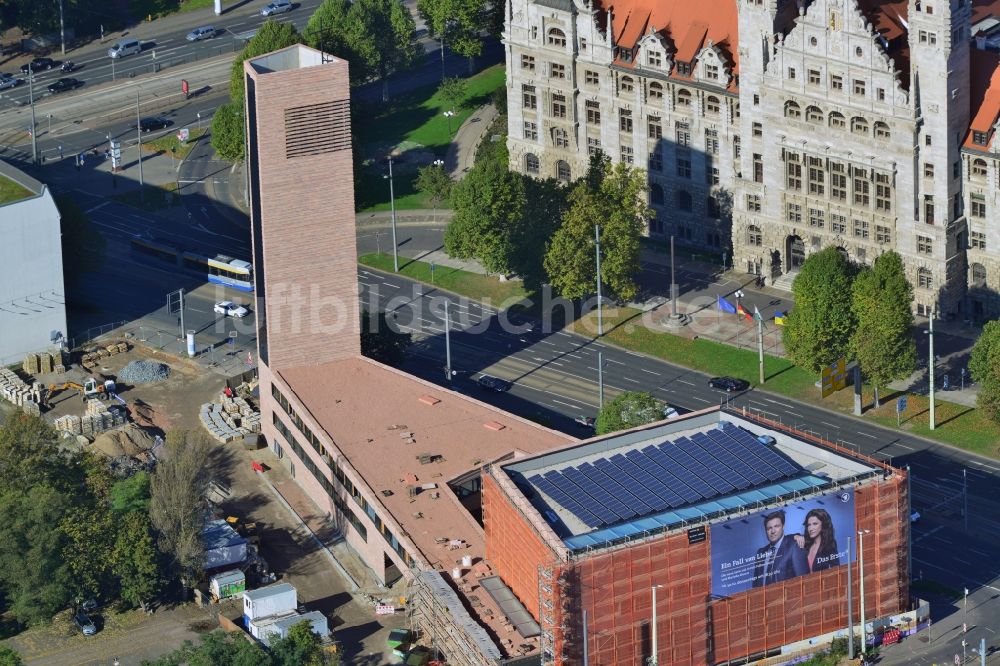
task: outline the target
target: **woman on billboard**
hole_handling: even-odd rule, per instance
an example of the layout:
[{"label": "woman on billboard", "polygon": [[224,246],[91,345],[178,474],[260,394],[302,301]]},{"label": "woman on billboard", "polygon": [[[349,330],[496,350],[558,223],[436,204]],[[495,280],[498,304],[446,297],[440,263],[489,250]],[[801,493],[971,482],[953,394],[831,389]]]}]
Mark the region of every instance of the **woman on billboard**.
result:
[{"label": "woman on billboard", "polygon": [[807,513],[803,526],[804,535],[796,534],[795,539],[798,547],[806,551],[806,557],[810,573],[820,571],[840,565],[838,548],[835,537],[832,519],[829,513],[823,509],[812,509]]}]

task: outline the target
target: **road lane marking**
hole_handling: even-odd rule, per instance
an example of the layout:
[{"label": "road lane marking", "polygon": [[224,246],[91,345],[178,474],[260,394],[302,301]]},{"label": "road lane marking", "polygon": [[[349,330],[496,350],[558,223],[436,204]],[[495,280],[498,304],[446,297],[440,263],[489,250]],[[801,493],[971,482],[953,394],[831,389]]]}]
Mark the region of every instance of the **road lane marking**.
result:
[{"label": "road lane marking", "polygon": [[873,435],[858,431],[857,434],[868,437],[872,439],[878,439],[878,437]]},{"label": "road lane marking", "polygon": [[636,384],[640,384],[642,383],[632,378],[624,377],[625,381],[628,381]]},{"label": "road lane marking", "polygon": [[676,380],[676,381],[683,384],[694,387],[696,385],[692,383],[685,380],[679,379]]},{"label": "road lane marking", "polygon": [[641,371],[650,374],[657,376],[660,374],[654,371],[643,368],[640,368]]},{"label": "road lane marking", "polygon": [[572,404],[553,398],[552,402],[568,407],[572,409],[578,409],[582,408],[577,405]]},{"label": "road lane marking", "polygon": [[105,201],[85,211],[85,213],[89,214],[111,203],[110,201]]},{"label": "road lane marking", "polygon": [[839,428],[839,426],[830,423],[825,421],[819,421],[820,423],[829,427],[835,428]]}]

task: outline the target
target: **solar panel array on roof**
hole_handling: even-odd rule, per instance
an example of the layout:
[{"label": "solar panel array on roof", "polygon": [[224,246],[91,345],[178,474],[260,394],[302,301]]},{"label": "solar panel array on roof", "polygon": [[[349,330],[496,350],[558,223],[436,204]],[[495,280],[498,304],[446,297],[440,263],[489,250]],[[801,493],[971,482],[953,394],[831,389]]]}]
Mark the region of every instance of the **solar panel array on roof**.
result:
[{"label": "solar panel array on roof", "polygon": [[793,464],[772,447],[761,443],[749,432],[725,422],[722,427],[684,437],[556,471],[552,470],[528,479],[539,490],[573,514],[590,528],[597,528],[727,495],[802,474],[804,470]]}]

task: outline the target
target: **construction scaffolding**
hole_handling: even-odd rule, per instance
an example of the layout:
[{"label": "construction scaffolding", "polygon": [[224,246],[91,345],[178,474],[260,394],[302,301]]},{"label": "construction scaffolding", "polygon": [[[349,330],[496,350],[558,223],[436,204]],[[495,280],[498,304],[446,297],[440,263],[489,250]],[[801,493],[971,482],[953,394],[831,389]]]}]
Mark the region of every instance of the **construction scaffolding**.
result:
[{"label": "construction scaffolding", "polygon": [[415,575],[410,584],[411,623],[420,633],[432,650],[432,656],[444,655],[451,666],[493,666],[501,662],[501,652],[484,628],[469,615],[458,596],[438,571],[421,571]]}]

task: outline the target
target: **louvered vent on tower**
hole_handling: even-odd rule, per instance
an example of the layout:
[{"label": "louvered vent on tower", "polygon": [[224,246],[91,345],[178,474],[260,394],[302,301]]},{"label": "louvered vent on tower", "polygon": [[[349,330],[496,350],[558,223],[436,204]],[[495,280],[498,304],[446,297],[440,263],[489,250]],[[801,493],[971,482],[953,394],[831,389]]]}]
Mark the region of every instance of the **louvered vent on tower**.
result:
[{"label": "louvered vent on tower", "polygon": [[334,152],[351,149],[350,125],[349,99],[285,109],[286,159]]}]

